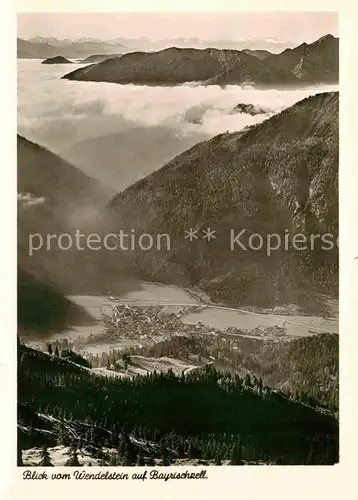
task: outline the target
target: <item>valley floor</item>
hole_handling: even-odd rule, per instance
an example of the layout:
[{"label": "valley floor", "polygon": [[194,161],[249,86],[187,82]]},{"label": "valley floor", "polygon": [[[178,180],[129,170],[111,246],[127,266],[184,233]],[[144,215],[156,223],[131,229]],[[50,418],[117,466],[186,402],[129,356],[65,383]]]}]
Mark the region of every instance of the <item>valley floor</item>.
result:
[{"label": "valley floor", "polygon": [[[198,306],[198,310],[182,315],[182,322],[187,325],[195,325],[199,322],[209,328],[222,331],[231,327],[246,331],[250,337],[255,336],[254,332],[263,329],[279,327],[286,328],[286,337],[308,336],[323,333],[338,333],[338,320],[337,313],[338,305],[336,301],[327,299],[331,315],[330,317],[323,317],[299,314],[294,306],[277,307],[273,310],[251,311],[244,309],[238,309],[210,303],[206,297],[186,289],[178,287],[145,282],[141,282],[137,290],[128,292],[117,298],[112,296],[72,295],[67,298],[86,310],[96,321],[96,325],[82,325],[76,326],[57,334],[52,334],[47,338],[42,337],[40,341],[34,338],[28,340],[28,345],[40,347],[50,340],[55,341],[65,337],[72,341],[82,337],[86,338],[91,335],[95,337],[103,331],[102,314],[111,315],[113,304],[118,300],[123,304],[139,306],[163,306],[163,312],[176,314],[184,307]],[[133,346],[139,342],[129,338],[118,339],[115,346],[98,341],[94,344],[86,347],[89,352],[101,352],[114,347],[121,348]],[[141,339],[141,344],[147,345],[152,342],[147,339]]]}]

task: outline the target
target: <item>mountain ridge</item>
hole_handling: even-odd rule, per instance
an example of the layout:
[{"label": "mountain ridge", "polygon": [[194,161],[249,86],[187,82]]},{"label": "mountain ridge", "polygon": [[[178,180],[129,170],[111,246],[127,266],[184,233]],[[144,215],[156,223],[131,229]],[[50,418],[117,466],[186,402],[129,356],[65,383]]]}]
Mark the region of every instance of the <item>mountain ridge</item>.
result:
[{"label": "mountain ridge", "polygon": [[63,76],[64,79],[84,81],[98,81],[125,84],[131,83],[149,85],[174,85],[190,82],[200,82],[207,85],[245,84],[262,85],[299,85],[317,83],[336,83],[338,79],[338,39],[332,36],[327,36],[318,43],[309,44],[303,44],[293,49],[287,49],[279,54],[271,54],[263,59],[252,53],[229,49],[206,48],[202,49],[171,47],[152,53],[141,52],[129,53],[117,59],[112,59],[84,68],[80,68]]},{"label": "mountain ridge", "polygon": [[[112,191],[84,173],[79,169],[47,149],[18,135],[17,139],[18,157],[18,239],[18,267],[35,278],[40,282],[55,289],[62,294],[91,294],[106,291],[111,277],[116,278],[115,270],[119,271],[121,266],[117,258],[116,266],[110,270],[107,267],[105,256],[87,249],[80,252],[74,244],[65,252],[55,243],[48,245],[47,235],[69,234],[73,241],[76,230],[80,230],[83,234],[109,232],[105,216],[107,210],[106,206],[112,195]],[[43,246],[30,253],[30,235],[34,235],[33,246],[38,247],[42,237]],[[96,265],[104,273],[93,276],[93,269]]]},{"label": "mountain ridge", "polygon": [[48,39],[36,40],[36,36],[32,41],[17,37],[17,58],[43,59],[58,56],[77,59],[78,58],[84,58],[97,53],[106,53],[110,54],[114,52],[121,53],[127,50],[121,45],[112,45],[105,42],[95,41],[70,41],[67,43],[53,44],[54,40]]}]

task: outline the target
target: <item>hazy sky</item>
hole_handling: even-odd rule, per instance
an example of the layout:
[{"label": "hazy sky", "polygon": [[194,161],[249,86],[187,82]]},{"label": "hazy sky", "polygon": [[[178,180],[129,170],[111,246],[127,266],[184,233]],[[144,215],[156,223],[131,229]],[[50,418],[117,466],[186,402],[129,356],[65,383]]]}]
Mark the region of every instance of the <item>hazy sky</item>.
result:
[{"label": "hazy sky", "polygon": [[37,35],[49,37],[64,38],[72,38],[91,37],[105,39],[119,37],[132,38],[147,37],[154,40],[181,37],[197,37],[203,39],[227,39],[238,40],[274,38],[286,42],[300,43],[304,41],[311,42],[323,35],[329,33],[338,36],[338,15],[333,12],[315,12],[247,13],[241,12],[179,13],[160,12],[142,13],[115,12],[117,13],[18,13],[18,36],[26,39]]}]

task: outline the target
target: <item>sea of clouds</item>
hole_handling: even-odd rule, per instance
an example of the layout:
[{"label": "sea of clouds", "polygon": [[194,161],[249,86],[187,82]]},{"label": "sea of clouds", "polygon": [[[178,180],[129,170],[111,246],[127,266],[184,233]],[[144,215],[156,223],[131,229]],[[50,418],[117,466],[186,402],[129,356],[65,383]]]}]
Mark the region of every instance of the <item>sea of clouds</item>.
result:
[{"label": "sea of clouds", "polygon": [[[80,141],[127,129],[131,127],[162,127],[175,131],[178,137],[197,134],[211,136],[228,131],[235,131],[264,120],[310,95],[329,90],[337,90],[333,87],[319,87],[297,90],[258,90],[250,87],[230,86],[225,87],[188,84],[172,87],[159,87],[90,82],[78,82],[60,79],[62,75],[82,65],[42,65],[40,60],[18,60],[18,133],[58,151]],[[261,113],[253,115],[241,112],[234,112],[234,108],[238,103],[251,104]]]}]

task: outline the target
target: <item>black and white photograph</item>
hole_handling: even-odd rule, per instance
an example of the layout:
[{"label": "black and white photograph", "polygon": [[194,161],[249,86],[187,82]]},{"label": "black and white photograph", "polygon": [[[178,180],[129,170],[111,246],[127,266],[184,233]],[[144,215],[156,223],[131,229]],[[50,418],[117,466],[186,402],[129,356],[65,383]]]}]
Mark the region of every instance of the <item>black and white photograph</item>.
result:
[{"label": "black and white photograph", "polygon": [[91,478],[97,471],[88,467],[114,468],[102,474],[128,475],[145,469],[152,479],[165,478],[174,465],[177,478],[207,478],[213,466],[330,466],[339,464],[339,188],[339,15],[333,11],[249,12],[243,12],[17,12],[17,466],[25,468],[29,477],[40,467],[71,467],[76,479]]}]

